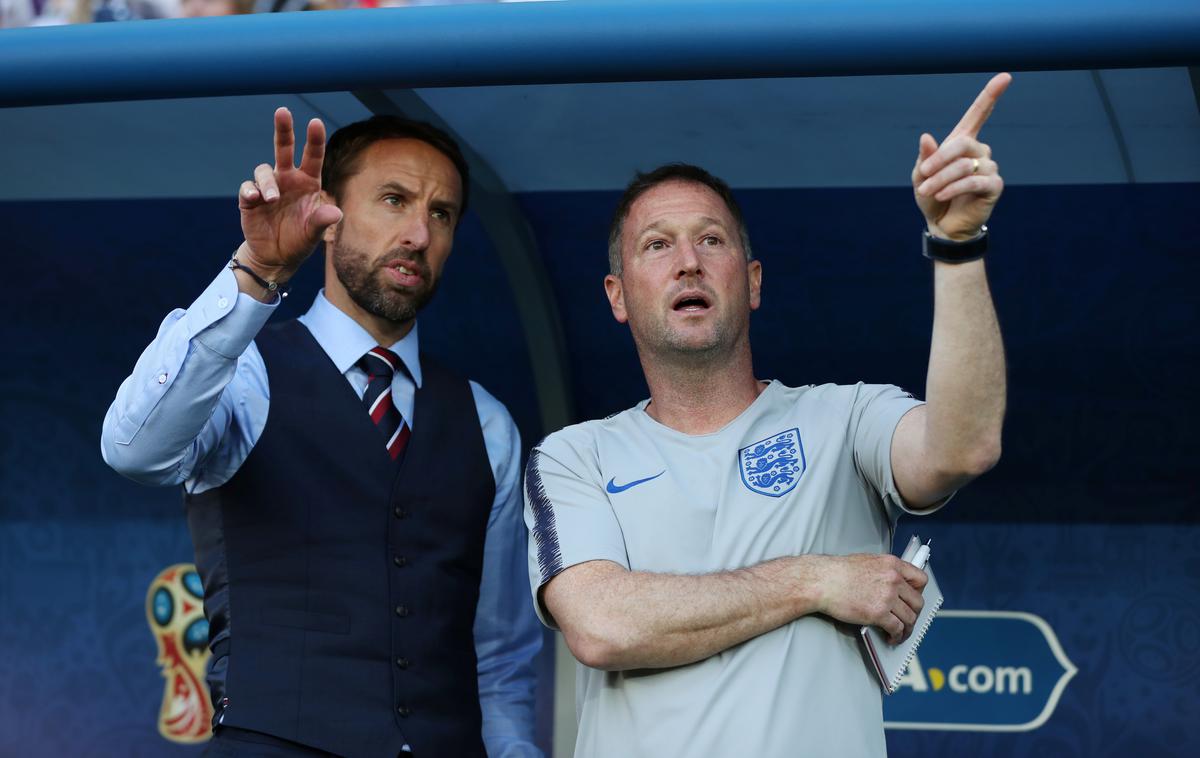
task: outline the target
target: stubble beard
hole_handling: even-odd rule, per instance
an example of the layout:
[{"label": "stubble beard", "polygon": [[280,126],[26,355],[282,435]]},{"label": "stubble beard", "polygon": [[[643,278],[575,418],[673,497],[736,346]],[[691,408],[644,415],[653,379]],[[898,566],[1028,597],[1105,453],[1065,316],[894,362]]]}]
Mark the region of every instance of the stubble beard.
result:
[{"label": "stubble beard", "polygon": [[701,364],[716,360],[727,352],[729,338],[727,326],[722,320],[718,320],[709,333],[699,339],[685,334],[664,321],[655,323],[641,335],[641,342],[654,354],[673,363]]},{"label": "stubble beard", "polygon": [[[433,281],[420,253],[401,251],[390,252],[379,261],[372,264],[366,251],[343,242],[339,233],[332,243],[330,252],[335,273],[350,297],[359,307],[371,314],[394,323],[402,323],[412,321],[420,310],[425,307],[437,291],[438,281]],[[408,290],[399,290],[385,283],[379,272],[395,259],[413,260],[419,268],[422,283],[419,287]]]},{"label": "stubble beard", "polygon": [[701,335],[690,334],[670,323],[671,312],[667,311],[642,326],[635,326],[631,321],[631,330],[638,348],[668,364],[679,366],[712,368],[733,354],[736,346],[738,326],[730,316],[717,314],[707,334]]}]

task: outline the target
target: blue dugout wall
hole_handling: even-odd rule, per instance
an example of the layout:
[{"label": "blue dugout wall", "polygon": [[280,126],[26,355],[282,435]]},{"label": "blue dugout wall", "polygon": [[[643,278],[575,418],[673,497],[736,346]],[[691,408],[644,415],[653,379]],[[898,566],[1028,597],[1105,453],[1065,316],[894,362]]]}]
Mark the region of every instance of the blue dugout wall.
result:
[{"label": "blue dugout wall", "polygon": [[[1197,297],[1200,185],[1183,185],[1010,188],[997,212],[989,269],[1009,352],[1011,396],[1003,462],[933,519],[902,521],[900,535],[917,528],[940,546],[937,565],[950,610],[1024,612],[1044,619],[1077,672],[1044,723],[1029,731],[890,729],[891,755],[1074,756],[1191,755],[1200,745],[1196,675],[1200,670],[1200,543],[1195,390],[1200,351]],[[169,308],[186,305],[216,271],[238,232],[230,200],[0,203],[0,220],[9,232],[9,280],[2,337],[8,352],[1,377],[4,409],[0,453],[0,647],[6,651],[0,677],[0,756],[150,756],[194,752],[165,743],[154,727],[163,687],[144,607],[145,593],[158,570],[191,557],[177,492],[135,486],[106,469],[98,456],[99,421],[118,384]],[[917,249],[911,202],[903,190],[739,191],[766,278],[764,306],[752,320],[758,374],[794,383],[871,380],[921,389],[929,332],[931,276]],[[608,314],[601,290],[605,227],[615,193],[535,193],[518,198],[536,229],[562,309],[581,419],[626,407],[646,394],[630,339]],[[927,689],[905,688],[885,705],[890,722],[937,718],[990,728],[1026,724],[1040,713],[1063,672],[1044,639],[1019,622],[983,644],[961,619],[935,622],[922,655]],[[422,318],[422,335],[432,349],[471,372],[510,406],[529,445],[539,434],[536,401],[514,354],[523,349],[510,292],[492,285],[500,273],[483,237],[467,223],[436,301]],[[975,692],[967,676],[977,668],[1030,668],[1031,692]],[[319,285],[317,266],[311,262],[287,307],[299,311]],[[865,208],[876,221],[871,237],[844,235]],[[548,740],[550,698],[542,691],[542,739]],[[941,669],[949,680],[936,691],[930,669]],[[956,681],[968,691],[952,690],[949,671],[963,664]]]}]

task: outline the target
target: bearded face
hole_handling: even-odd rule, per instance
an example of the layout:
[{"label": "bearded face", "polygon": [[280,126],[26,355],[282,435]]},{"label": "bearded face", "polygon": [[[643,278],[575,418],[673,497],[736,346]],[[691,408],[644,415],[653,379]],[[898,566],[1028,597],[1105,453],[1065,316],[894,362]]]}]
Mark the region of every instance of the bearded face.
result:
[{"label": "bearded face", "polygon": [[[361,308],[371,314],[393,322],[411,321],[432,298],[438,288],[439,278],[433,274],[422,252],[398,250],[392,251],[375,260],[370,252],[350,244],[339,231],[330,247],[334,270],[350,298]],[[405,286],[398,282],[402,278],[410,280]]]},{"label": "bearded face", "polygon": [[325,231],[327,263],[325,294],[333,304],[360,321],[382,320],[394,324],[410,323],[435,292],[451,248],[462,201],[461,179],[453,163],[435,148],[416,139],[388,139],[370,145],[357,162],[358,170],[348,178],[334,200],[344,214],[341,222]]}]

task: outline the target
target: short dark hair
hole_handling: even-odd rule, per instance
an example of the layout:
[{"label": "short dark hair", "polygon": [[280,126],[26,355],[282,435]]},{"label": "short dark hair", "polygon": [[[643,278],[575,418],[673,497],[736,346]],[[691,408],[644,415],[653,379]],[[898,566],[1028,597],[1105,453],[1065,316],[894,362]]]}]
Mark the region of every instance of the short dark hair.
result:
[{"label": "short dark hair", "polygon": [[429,124],[397,116],[385,115],[376,115],[368,119],[352,123],[335,131],[328,141],[322,171],[322,188],[335,198],[339,198],[347,180],[359,170],[359,158],[368,147],[377,142],[390,139],[413,139],[423,141],[445,155],[454,165],[460,177],[462,190],[459,220],[466,212],[469,188],[469,166],[458,145],[447,133]]},{"label": "short dark hair", "polygon": [[704,169],[694,165],[682,163],[669,163],[646,173],[639,172],[625,190],[619,202],[610,225],[608,248],[610,274],[620,276],[623,269],[620,244],[624,223],[632,206],[640,196],[659,185],[671,181],[691,182],[703,185],[714,191],[723,201],[736,222],[740,239],[747,260],[753,260],[748,234],[742,212],[728,184]]}]

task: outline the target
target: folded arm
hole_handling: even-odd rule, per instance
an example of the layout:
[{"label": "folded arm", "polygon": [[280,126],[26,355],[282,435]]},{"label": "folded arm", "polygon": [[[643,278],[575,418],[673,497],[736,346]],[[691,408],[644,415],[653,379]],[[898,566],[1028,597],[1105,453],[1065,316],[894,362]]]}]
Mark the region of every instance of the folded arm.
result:
[{"label": "folded arm", "polygon": [[611,561],[590,561],[567,568],[542,587],[544,605],[563,632],[569,648],[580,662],[597,669],[618,670],[679,666],[701,660],[809,614],[824,614],[845,623],[877,625],[898,642],[909,634],[923,603],[920,593],[927,579],[924,573],[892,555],[857,555],[843,556],[808,555],[779,558],[736,570],[700,575],[681,575],[631,571]]}]

